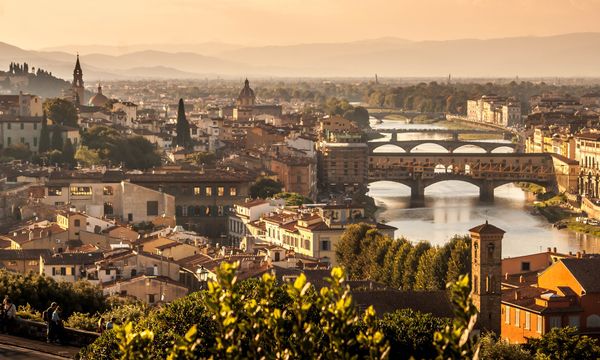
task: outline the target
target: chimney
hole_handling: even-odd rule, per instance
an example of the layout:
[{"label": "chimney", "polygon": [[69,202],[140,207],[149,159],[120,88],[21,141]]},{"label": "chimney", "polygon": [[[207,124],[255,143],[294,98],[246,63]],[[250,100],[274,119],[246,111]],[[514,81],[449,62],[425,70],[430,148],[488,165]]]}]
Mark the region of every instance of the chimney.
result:
[{"label": "chimney", "polygon": [[519,278],[519,283],[523,283],[524,282],[524,278],[523,275],[520,275]]},{"label": "chimney", "polygon": [[551,252],[552,248],[551,250],[551,247],[547,247],[547,252]]},{"label": "chimney", "polygon": [[582,255],[585,256],[586,254],[586,250],[582,250]]},{"label": "chimney", "polygon": [[581,259],[579,258],[581,258],[581,253],[579,250],[577,253],[577,258]]},{"label": "chimney", "polygon": [[516,290],[515,293],[515,300],[519,300],[520,296],[520,290]]},{"label": "chimney", "polygon": [[29,240],[33,240],[34,236],[34,232],[32,229],[30,232],[29,230],[28,237]]},{"label": "chimney", "polygon": [[569,251],[569,255],[573,256],[571,255],[573,255],[572,251]]},{"label": "chimney", "polygon": [[153,274],[154,276],[158,276],[159,274],[158,267],[155,263],[153,270]]},{"label": "chimney", "polygon": [[508,280],[509,276],[509,275],[508,271],[506,274],[505,272],[505,280]]},{"label": "chimney", "polygon": [[555,253],[557,253],[557,249],[555,246],[553,249],[554,254]]}]

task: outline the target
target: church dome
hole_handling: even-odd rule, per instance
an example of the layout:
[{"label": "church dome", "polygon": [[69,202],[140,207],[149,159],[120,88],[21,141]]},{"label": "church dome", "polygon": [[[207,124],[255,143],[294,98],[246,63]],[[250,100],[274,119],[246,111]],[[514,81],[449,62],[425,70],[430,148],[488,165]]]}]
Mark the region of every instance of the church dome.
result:
[{"label": "church dome", "polygon": [[255,96],[254,92],[252,88],[250,88],[248,78],[247,80],[246,78],[244,87],[241,91],[238,97],[238,104],[246,106],[250,105],[254,105],[255,100]]},{"label": "church dome", "polygon": [[91,106],[102,107],[106,105],[109,101],[109,100],[106,96],[102,94],[102,88],[99,84],[98,88],[98,92],[90,98],[89,103],[87,103]]}]

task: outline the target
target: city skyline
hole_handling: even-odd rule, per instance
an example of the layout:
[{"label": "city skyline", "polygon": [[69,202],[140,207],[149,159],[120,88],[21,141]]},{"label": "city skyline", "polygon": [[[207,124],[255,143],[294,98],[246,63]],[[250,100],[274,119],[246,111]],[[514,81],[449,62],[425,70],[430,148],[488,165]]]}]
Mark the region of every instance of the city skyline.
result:
[{"label": "city skyline", "polygon": [[[356,0],[344,1],[336,0],[327,2],[287,0],[285,7],[272,0],[260,0],[248,1],[228,0],[216,2],[179,0],[168,4],[153,0],[149,2],[136,0],[122,3],[111,0],[100,3],[79,4],[69,0],[53,3],[36,0],[28,2],[28,7],[37,10],[29,12],[27,17],[16,16],[22,9],[22,3],[12,0],[2,0],[0,4],[0,33],[6,36],[1,40],[29,49],[44,49],[52,47],[74,45],[105,45],[126,47],[142,44],[152,45],[164,43],[177,44],[215,42],[247,46],[284,45],[310,43],[347,42],[386,37],[393,37],[414,41],[474,38],[483,39],[530,36],[544,36],[580,32],[600,32],[600,25],[593,18],[600,10],[600,1],[594,0],[551,1],[533,0],[460,0],[394,1],[376,0],[366,3]],[[44,28],[44,35],[29,31],[21,31],[25,28]],[[138,16],[140,7],[144,9],[144,16]]]}]

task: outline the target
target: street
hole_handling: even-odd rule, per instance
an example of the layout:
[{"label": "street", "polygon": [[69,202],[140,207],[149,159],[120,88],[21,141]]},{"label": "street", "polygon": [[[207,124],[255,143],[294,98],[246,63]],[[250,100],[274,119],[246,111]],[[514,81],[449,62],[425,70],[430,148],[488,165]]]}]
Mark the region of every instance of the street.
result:
[{"label": "street", "polygon": [[0,344],[0,360],[8,359],[13,360],[28,359],[37,360],[54,360],[58,359],[63,360],[68,358],[48,354],[29,349],[21,348],[12,345]]}]

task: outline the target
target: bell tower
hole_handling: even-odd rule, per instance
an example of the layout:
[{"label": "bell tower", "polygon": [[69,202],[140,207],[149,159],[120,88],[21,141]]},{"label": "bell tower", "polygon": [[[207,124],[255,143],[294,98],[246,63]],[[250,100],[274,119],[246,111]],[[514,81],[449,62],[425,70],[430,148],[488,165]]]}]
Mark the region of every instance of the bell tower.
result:
[{"label": "bell tower", "polygon": [[80,63],[79,56],[77,53],[77,58],[75,66],[73,73],[73,78],[72,87],[73,97],[75,105],[80,105],[84,104],[84,87],[83,74]]},{"label": "bell tower", "polygon": [[486,223],[473,228],[469,230],[471,236],[472,274],[471,285],[472,283],[472,299],[479,312],[477,324],[480,330],[494,331],[499,336],[501,329],[501,286],[502,272],[501,267],[502,245],[502,239],[505,231],[490,224],[486,219]]}]

